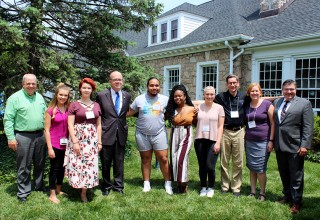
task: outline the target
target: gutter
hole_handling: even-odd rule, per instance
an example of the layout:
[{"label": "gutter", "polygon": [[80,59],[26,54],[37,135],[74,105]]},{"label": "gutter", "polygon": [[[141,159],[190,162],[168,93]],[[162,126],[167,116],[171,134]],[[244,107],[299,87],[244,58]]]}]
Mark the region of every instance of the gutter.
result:
[{"label": "gutter", "polygon": [[292,37],[285,38],[272,40],[255,43],[252,43],[241,46],[238,48],[247,48],[260,47],[269,46],[273,46],[277,44],[290,43],[296,43],[297,41],[308,40],[316,40],[318,41],[320,37],[320,32],[316,32],[318,33],[314,33],[308,34]]},{"label": "gutter", "polygon": [[134,57],[149,57],[153,55],[160,55],[161,53],[165,53],[170,51],[187,49],[187,48],[203,46],[211,44],[216,44],[227,41],[241,40],[244,41],[252,40],[254,38],[246,35],[240,34],[239,35],[235,35],[222,38],[215,39],[207,41],[200,42],[184,45],[162,49],[155,51],[148,52],[139,54],[131,55]]},{"label": "gutter", "polygon": [[233,49],[229,44],[229,43],[226,39],[225,44],[230,50],[230,55],[229,70],[229,74],[232,75],[233,73],[233,61],[243,53],[244,53],[244,48],[241,48],[240,52],[234,56]]}]

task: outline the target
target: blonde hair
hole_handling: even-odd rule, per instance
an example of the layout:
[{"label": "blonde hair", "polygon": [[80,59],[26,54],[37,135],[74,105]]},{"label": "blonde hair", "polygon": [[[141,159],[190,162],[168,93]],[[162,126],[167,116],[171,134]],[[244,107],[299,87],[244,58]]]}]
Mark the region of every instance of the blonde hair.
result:
[{"label": "blonde hair", "polygon": [[213,90],[215,94],[215,88],[212,86],[206,86],[203,90],[204,95],[207,91],[212,90]]},{"label": "blonde hair", "polygon": [[51,108],[53,109],[52,114],[52,119],[54,118],[57,110],[57,104],[58,102],[57,97],[60,90],[64,90],[68,91],[68,98],[65,104],[67,108],[69,107],[71,98],[70,97],[70,88],[63,83],[59,83],[56,87],[54,96],[50,103],[48,107],[48,109]]},{"label": "blonde hair", "polygon": [[262,89],[259,83],[252,83],[248,86],[246,94],[248,95],[246,96],[250,96],[250,92],[252,91],[253,87],[257,86],[260,94],[260,98],[262,95]]}]

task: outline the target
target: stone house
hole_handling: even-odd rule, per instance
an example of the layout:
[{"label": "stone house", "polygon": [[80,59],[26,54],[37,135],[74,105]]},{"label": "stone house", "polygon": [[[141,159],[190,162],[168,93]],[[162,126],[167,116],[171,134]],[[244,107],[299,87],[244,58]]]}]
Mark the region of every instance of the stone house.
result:
[{"label": "stone house", "polygon": [[144,62],[153,67],[157,73],[164,76],[164,81],[162,87],[162,93],[168,95],[172,87],[176,84],[183,84],[187,86],[192,99],[203,99],[202,91],[205,86],[210,85],[215,86],[217,93],[225,91],[225,79],[228,74],[235,74],[240,77],[242,91],[251,82],[259,82],[263,89],[264,94],[268,96],[281,95],[281,83],[289,78],[297,81],[298,95],[310,100],[315,111],[320,111],[320,5],[318,0],[214,0],[198,5],[185,3],[159,16],[153,26],[139,33],[124,33],[120,36],[136,44],[128,48],[126,52],[129,56],[139,57]]}]

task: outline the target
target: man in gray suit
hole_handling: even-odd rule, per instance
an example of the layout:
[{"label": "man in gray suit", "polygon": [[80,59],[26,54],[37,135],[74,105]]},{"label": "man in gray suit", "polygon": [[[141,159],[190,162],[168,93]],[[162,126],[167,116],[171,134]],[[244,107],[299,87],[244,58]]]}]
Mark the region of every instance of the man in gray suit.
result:
[{"label": "man in gray suit", "polygon": [[274,113],[275,125],[275,135],[274,146],[276,153],[278,168],[282,182],[284,196],[278,200],[281,203],[290,203],[291,205],[290,211],[294,214],[298,213],[300,210],[303,192],[304,174],[304,158],[311,145],[313,130],[314,116],[311,103],[307,100],[296,96],[296,82],[292,80],[285,80],[282,85],[282,90],[284,97],[274,101],[275,109]]},{"label": "man in gray suit", "polygon": [[[131,96],[128,92],[121,90],[123,83],[123,77],[121,73],[117,71],[110,72],[109,81],[111,88],[98,93],[96,100],[100,105],[102,113],[102,149],[100,153],[102,168],[102,174],[103,180],[101,186],[101,191],[104,196],[108,196],[111,189],[120,193],[120,194],[124,194],[123,190],[124,186],[123,182],[124,180],[124,162],[125,146],[128,134],[128,127],[126,121],[126,116],[131,100]],[[110,173],[111,165],[113,165],[113,172],[114,180],[112,184],[110,178]]]}]

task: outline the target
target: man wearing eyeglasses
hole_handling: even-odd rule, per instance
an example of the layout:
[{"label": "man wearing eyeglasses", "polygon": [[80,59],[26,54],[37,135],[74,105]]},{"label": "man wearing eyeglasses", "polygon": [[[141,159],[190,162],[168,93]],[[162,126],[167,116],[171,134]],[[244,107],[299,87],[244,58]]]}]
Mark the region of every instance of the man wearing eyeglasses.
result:
[{"label": "man wearing eyeglasses", "polygon": [[[102,195],[108,196],[111,190],[112,189],[120,194],[124,194],[124,162],[125,146],[128,134],[128,127],[126,121],[126,115],[129,109],[129,105],[131,101],[131,95],[127,92],[122,90],[123,82],[123,77],[121,73],[117,71],[110,72],[109,78],[110,88],[98,93],[96,100],[100,105],[102,113],[102,143],[97,143],[102,145],[102,149],[100,153],[102,168],[102,175],[103,179],[101,186]],[[110,174],[111,166],[113,166],[113,182],[111,182]]]},{"label": "man wearing eyeglasses", "polygon": [[304,159],[308,150],[311,146],[314,125],[314,116],[311,103],[307,100],[296,96],[296,82],[292,80],[285,80],[282,85],[282,90],[284,97],[277,99],[274,103],[275,109],[274,113],[275,127],[275,135],[274,146],[276,153],[278,168],[283,187],[282,193],[285,195],[277,201],[281,203],[290,203],[291,205],[290,212],[294,214],[299,213],[302,201],[304,177]]}]

